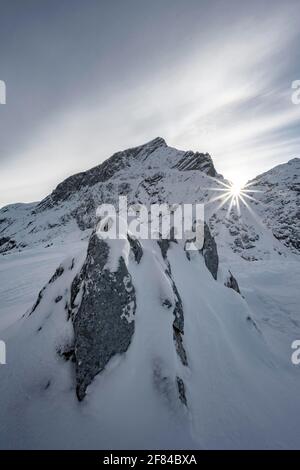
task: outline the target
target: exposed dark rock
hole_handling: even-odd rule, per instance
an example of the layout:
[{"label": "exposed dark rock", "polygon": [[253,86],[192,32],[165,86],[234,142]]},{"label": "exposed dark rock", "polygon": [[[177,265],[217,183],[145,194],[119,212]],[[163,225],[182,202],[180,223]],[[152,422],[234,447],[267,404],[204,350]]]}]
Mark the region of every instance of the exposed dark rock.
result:
[{"label": "exposed dark rock", "polygon": [[167,375],[163,369],[161,360],[154,360],[153,375],[153,379],[155,387],[161,395],[161,396],[165,398],[169,406],[174,406],[174,405],[178,399],[187,407],[187,402],[185,390],[185,386],[183,380],[179,377],[173,378]]},{"label": "exposed dark rock", "polygon": [[199,170],[205,173],[210,176],[215,177],[217,173],[214,167],[212,159],[208,153],[202,153],[196,152],[188,151],[184,153],[182,159],[174,167],[182,171],[191,170]]},{"label": "exposed dark rock", "polygon": [[226,281],[225,284],[225,286],[234,290],[238,293],[241,294],[238,283],[236,279],[232,274],[230,270],[229,271],[229,276]]},{"label": "exposed dark rock", "polygon": [[127,235],[127,238],[129,242],[133,253],[136,261],[139,264],[143,255],[143,250],[141,245],[139,241],[136,239]]},{"label": "exposed dark rock", "polygon": [[159,239],[157,242],[161,250],[161,253],[165,261],[167,260],[167,253],[169,248],[171,244],[171,242],[176,243],[178,243],[178,241],[175,236],[175,230],[173,226],[170,229],[169,237],[167,238],[161,238],[161,233]]},{"label": "exposed dark rock", "polygon": [[134,316],[136,308],[136,301],[135,290],[132,284],[130,275],[122,257],[119,258],[119,265],[116,272],[111,272],[105,268],[109,255],[109,247],[105,241],[99,239],[94,233],[90,240],[86,260],[78,277],[74,280],[71,291],[71,304],[75,302],[78,293],[83,283],[82,297],[73,320],[75,336],[76,380],[76,390],[78,399],[82,400],[86,393],[86,389],[96,375],[103,370],[106,365],[113,356],[124,352],[128,349],[134,332]]},{"label": "exposed dark rock", "polygon": [[[61,264],[56,270],[54,274],[50,279],[47,285],[42,288],[39,293],[37,299],[35,303],[30,311],[29,315],[30,315],[36,310],[40,303],[43,297],[43,295],[48,285],[49,285],[55,282],[64,272],[64,268]],[[58,303],[62,298],[63,297],[59,296],[55,298],[55,302]]]},{"label": "exposed dark rock", "polygon": [[48,380],[44,387],[44,390],[46,390],[50,388],[51,382],[52,381]]},{"label": "exposed dark rock", "polygon": [[172,283],[172,286],[175,298],[175,302],[174,315],[175,319],[173,325],[181,334],[184,334],[184,313],[183,308],[182,301],[176,286],[173,280],[174,279],[171,279]]},{"label": "exposed dark rock", "polygon": [[67,346],[63,348],[59,348],[57,352],[60,357],[67,361],[72,360],[70,361],[75,362],[75,351],[74,346]]},{"label": "exposed dark rock", "polygon": [[177,385],[178,389],[179,397],[182,403],[186,406],[187,406],[187,402],[185,390],[185,386],[183,380],[179,377],[178,376],[176,377]]},{"label": "exposed dark rock", "polygon": [[211,273],[215,280],[217,279],[218,267],[219,261],[216,243],[211,233],[207,224],[205,222],[204,227],[204,240],[203,247],[201,251],[203,255],[205,263],[208,269]]},{"label": "exposed dark rock", "polygon": [[185,349],[183,345],[182,334],[173,324],[173,336],[176,348],[177,353],[180,358],[183,365],[187,366],[188,364],[187,357]]},{"label": "exposed dark rock", "polygon": [[2,237],[1,239],[0,237],[0,247],[6,243],[10,241],[10,238],[6,237]]},{"label": "exposed dark rock", "polygon": [[182,337],[184,334],[184,314],[182,302],[181,298],[175,283],[172,277],[170,266],[168,264],[168,270],[167,268],[166,273],[169,278],[171,283],[175,301],[175,305],[173,313],[175,318],[173,324],[173,337],[177,353],[183,365],[187,366],[188,364],[186,352],[184,347]]},{"label": "exposed dark rock", "polygon": [[161,250],[162,255],[165,260],[166,260],[167,256],[167,252],[169,248],[170,244],[170,240],[168,239],[159,239],[157,242]]},{"label": "exposed dark rock", "polygon": [[49,281],[49,285],[50,284],[54,282],[64,273],[64,269],[62,265],[60,265],[56,270],[54,274]]},{"label": "exposed dark rock", "polygon": [[29,315],[30,315],[36,310],[40,303],[43,297],[43,293],[45,290],[45,286],[39,293],[37,299],[32,308],[30,311]]},{"label": "exposed dark rock", "polygon": [[4,237],[0,238],[0,253],[5,253],[16,248],[17,248],[17,244],[15,240],[11,238],[7,237]]},{"label": "exposed dark rock", "polygon": [[162,305],[166,307],[168,309],[172,307],[172,304],[170,300],[169,299],[165,299],[162,303]]}]

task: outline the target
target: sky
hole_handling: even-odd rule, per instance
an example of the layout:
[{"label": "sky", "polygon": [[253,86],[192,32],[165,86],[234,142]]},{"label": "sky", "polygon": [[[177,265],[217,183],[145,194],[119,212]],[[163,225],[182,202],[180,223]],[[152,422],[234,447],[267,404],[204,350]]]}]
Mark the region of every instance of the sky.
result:
[{"label": "sky", "polygon": [[292,82],[300,79],[300,0],[254,0],[248,2],[233,0],[83,0],[0,0],[0,79],[6,83],[6,104],[0,104],[0,205],[40,200],[67,176],[97,165],[117,151],[146,142],[159,135],[170,145],[183,150],[210,152],[218,172],[234,182],[245,182],[276,165],[300,156],[300,106],[292,103]]}]

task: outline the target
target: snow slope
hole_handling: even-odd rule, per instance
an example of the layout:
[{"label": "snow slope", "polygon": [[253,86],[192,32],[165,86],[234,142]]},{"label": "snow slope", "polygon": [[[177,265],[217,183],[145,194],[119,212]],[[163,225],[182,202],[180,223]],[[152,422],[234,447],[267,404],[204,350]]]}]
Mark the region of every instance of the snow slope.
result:
[{"label": "snow slope", "polygon": [[[286,303],[285,295],[295,295],[300,277],[299,265],[295,275],[295,286],[287,292],[275,265],[258,269],[258,273],[245,271],[244,266],[235,264],[235,271],[240,270],[240,287],[245,298],[214,280],[197,253],[190,262],[177,244],[172,244],[168,254],[172,273],[184,305],[185,325],[184,342],[188,360],[187,368],[181,364],[175,352],[172,335],[172,314],[160,304],[160,281],[156,272],[164,263],[158,248],[148,240],[140,266],[131,259],[130,270],[137,293],[136,329],[130,347],[124,355],[114,357],[102,373],[95,378],[84,401],[79,404],[75,394],[74,365],[56,355],[56,349],[73,335],[71,325],[67,320],[63,306],[58,310],[51,308],[53,299],[48,299],[42,310],[24,319],[22,314],[31,308],[39,286],[46,281],[57,264],[59,255],[47,251],[48,260],[44,254],[26,251],[18,263],[20,267],[29,264],[30,270],[13,270],[17,287],[22,281],[27,295],[15,299],[13,324],[1,323],[1,338],[6,340],[8,348],[8,365],[0,368],[0,393],[2,402],[0,423],[1,448],[275,448],[299,448],[298,418],[299,414],[299,371],[289,363],[290,353],[290,341],[293,336],[292,320],[281,307],[297,317],[296,297],[290,298],[290,304]],[[177,401],[174,387],[154,380],[153,370],[157,370],[158,377],[174,377],[179,371],[185,383],[188,408]],[[7,307],[0,314],[11,313],[7,295],[9,280],[6,266],[1,265],[1,299],[7,299]],[[6,256],[6,263],[16,263],[14,253]],[[266,290],[261,285],[262,276],[272,285]],[[72,252],[84,253],[87,248],[74,246]],[[251,312],[260,331],[247,318]],[[273,302],[273,312],[267,303],[270,296]],[[260,295],[256,297],[257,284],[260,284]],[[245,262],[250,268],[256,264]],[[277,292],[275,299],[272,290]]]}]

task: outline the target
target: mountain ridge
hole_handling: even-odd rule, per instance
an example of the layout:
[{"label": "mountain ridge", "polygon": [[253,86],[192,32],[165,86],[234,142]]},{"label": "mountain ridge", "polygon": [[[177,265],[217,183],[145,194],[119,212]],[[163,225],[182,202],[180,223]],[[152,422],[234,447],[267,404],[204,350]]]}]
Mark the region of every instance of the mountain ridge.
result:
[{"label": "mountain ridge", "polygon": [[[248,201],[264,222],[267,230],[275,234],[273,241],[271,235],[263,231],[244,207],[240,216],[233,207],[228,213],[229,202],[219,209],[219,201],[214,202],[223,187],[222,183],[229,183],[217,173],[210,155],[206,153],[179,150],[168,146],[164,138],[158,137],[145,144],[117,152],[100,164],[84,172],[80,172],[65,179],[42,201],[35,203],[10,205],[0,209],[0,254],[34,245],[50,246],[57,241],[71,238],[75,236],[88,238],[96,222],[96,208],[103,203],[117,204],[119,195],[127,196],[129,204],[140,203],[203,203],[205,207],[206,219],[214,235],[222,234],[218,242],[221,250],[225,242],[235,253],[239,253],[247,259],[258,259],[273,251],[284,252],[285,246],[297,254],[299,250],[297,228],[293,220],[298,199],[297,193],[292,191],[290,226],[291,233],[289,239],[282,242],[286,223],[279,216],[275,218],[276,224],[266,217],[268,201],[264,200],[265,210],[256,207],[261,194],[254,193],[256,201]],[[276,205],[276,190],[269,202]],[[257,179],[251,182],[251,189],[258,183]],[[285,204],[285,212],[289,212],[289,205]],[[263,175],[268,175],[275,169],[271,169]]]}]

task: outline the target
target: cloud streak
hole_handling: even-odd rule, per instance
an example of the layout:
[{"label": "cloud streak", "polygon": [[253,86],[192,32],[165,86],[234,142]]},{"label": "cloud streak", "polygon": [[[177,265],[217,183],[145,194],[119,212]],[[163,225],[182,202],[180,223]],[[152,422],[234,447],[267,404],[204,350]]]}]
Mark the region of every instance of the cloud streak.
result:
[{"label": "cloud streak", "polygon": [[101,78],[90,88],[84,88],[76,101],[68,104],[53,113],[30,133],[30,138],[15,150],[13,158],[9,162],[4,159],[1,164],[1,190],[0,204],[21,200],[33,200],[42,198],[65,176],[98,164],[117,150],[142,143],[158,135],[163,136],[169,144],[179,148],[206,151],[212,155],[216,166],[227,178],[244,182],[276,164],[283,162],[300,154],[300,139],[297,134],[300,121],[300,108],[291,103],[291,82],[300,77],[294,76],[297,53],[298,26],[296,20],[300,12],[300,8],[294,2],[274,8],[274,2],[267,2],[273,9],[257,16],[249,16],[246,11],[237,10],[233,24],[227,17],[220,30],[218,23],[213,29],[206,25],[198,36],[194,31],[188,49],[180,48],[177,55],[173,53],[167,68],[162,65],[139,71],[139,67],[133,68],[130,79],[122,81],[122,70],[120,70],[118,84],[104,93]]}]

